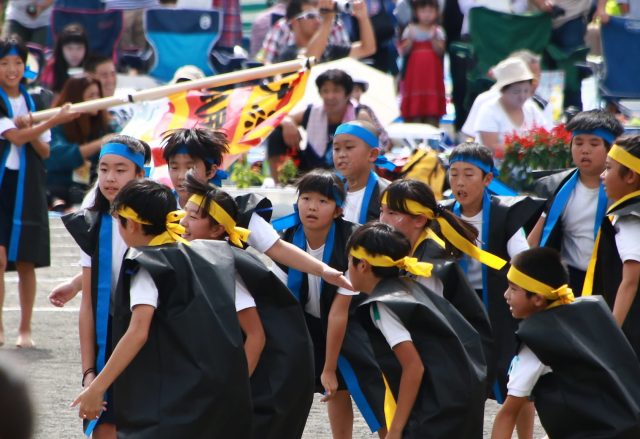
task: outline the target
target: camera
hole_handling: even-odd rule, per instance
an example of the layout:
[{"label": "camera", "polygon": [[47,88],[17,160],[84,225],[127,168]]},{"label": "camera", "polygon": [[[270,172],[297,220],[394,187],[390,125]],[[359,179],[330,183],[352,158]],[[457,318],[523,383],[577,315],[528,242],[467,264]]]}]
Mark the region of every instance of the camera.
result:
[{"label": "camera", "polygon": [[351,14],[353,10],[352,0],[336,0],[334,4],[334,5],[336,12],[346,13],[347,14]]},{"label": "camera", "polygon": [[32,3],[26,6],[26,12],[29,16],[33,17],[37,16],[38,12],[36,4]]},{"label": "camera", "polygon": [[551,10],[550,13],[551,17],[554,18],[560,17],[565,15],[566,11],[565,9],[556,5],[553,5]]}]

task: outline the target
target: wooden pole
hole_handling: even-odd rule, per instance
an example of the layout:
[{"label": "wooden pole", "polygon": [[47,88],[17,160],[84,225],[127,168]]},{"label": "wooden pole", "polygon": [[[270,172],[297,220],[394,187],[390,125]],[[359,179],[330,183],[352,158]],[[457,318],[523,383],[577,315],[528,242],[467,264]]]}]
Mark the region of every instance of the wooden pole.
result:
[{"label": "wooden pole", "polygon": [[[254,80],[276,75],[294,72],[314,64],[314,58],[312,57],[254,68],[250,69],[207,77],[200,79],[165,85],[141,91],[128,95],[107,97],[70,105],[71,109],[78,112],[88,112],[105,109],[115,106],[124,104],[159,99],[180,92],[192,89],[217,87]],[[59,111],[59,107],[58,107],[32,113],[34,123],[49,119]]]}]

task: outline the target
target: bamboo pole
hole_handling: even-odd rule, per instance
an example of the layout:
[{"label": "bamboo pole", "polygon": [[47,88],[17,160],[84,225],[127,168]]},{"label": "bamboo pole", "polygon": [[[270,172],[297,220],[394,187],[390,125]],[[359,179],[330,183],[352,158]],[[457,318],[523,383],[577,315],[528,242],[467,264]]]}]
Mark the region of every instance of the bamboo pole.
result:
[{"label": "bamboo pole", "polygon": [[[71,109],[77,112],[88,112],[105,109],[119,105],[163,98],[172,94],[192,89],[217,87],[254,80],[276,75],[294,72],[314,64],[315,59],[311,57],[249,69],[207,77],[200,79],[165,85],[144,90],[127,95],[107,97],[70,105]],[[34,123],[49,119],[59,111],[59,107],[58,107],[32,113]]]}]

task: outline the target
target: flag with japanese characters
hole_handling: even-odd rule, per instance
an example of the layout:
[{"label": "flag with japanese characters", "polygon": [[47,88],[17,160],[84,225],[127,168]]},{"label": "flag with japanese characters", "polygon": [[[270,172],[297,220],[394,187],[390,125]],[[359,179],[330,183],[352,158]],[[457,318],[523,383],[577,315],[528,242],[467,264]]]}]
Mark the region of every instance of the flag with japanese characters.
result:
[{"label": "flag with japanese characters", "polygon": [[131,135],[150,144],[153,154],[153,166],[151,177],[164,181],[166,176],[166,164],[162,156],[161,138],[164,132],[174,129],[199,126],[223,130],[228,136],[230,150],[221,167],[225,169],[242,154],[261,143],[301,99],[304,94],[309,71],[306,69],[277,80],[257,85],[235,88],[223,91],[207,90],[191,90],[174,94],[167,98],[139,104],[132,118],[121,133]]}]

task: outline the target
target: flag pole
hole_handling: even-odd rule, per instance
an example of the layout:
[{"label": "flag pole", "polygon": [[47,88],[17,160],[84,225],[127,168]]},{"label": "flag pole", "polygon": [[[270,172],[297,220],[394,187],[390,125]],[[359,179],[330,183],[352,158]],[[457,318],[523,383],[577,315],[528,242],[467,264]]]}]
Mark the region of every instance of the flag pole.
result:
[{"label": "flag pole", "polygon": [[[89,112],[107,109],[114,106],[163,98],[172,94],[193,89],[218,87],[233,84],[245,82],[298,71],[315,63],[315,58],[311,57],[280,63],[212,76],[194,80],[160,86],[140,91],[127,95],[107,97],[70,105],[71,109],[78,112]],[[58,107],[32,113],[33,121],[38,122],[51,118],[59,111]]]}]

